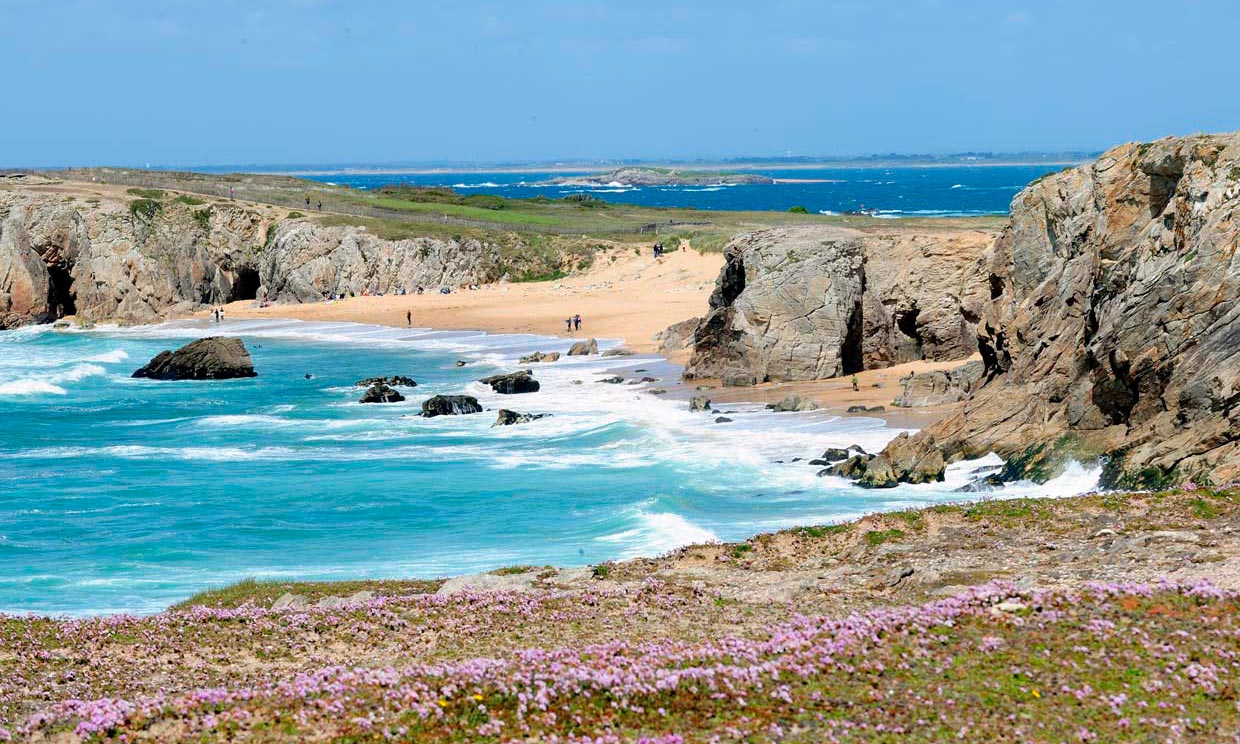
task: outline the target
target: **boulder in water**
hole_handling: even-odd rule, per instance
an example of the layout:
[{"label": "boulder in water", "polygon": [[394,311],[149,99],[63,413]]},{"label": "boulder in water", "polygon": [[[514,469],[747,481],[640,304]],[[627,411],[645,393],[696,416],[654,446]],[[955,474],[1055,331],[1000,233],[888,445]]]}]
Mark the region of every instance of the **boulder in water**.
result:
[{"label": "boulder in water", "polygon": [[401,402],[405,400],[404,396],[384,382],[376,382],[368,387],[359,402],[362,403],[392,403]]},{"label": "boulder in water", "polygon": [[521,357],[519,361],[521,364],[534,363],[548,363],[557,361],[560,357],[560,352],[553,352],[545,353],[537,351],[529,355]]},{"label": "boulder in water", "polygon": [[689,411],[709,411],[711,407],[711,401],[705,396],[693,396],[689,402]]},{"label": "boulder in water", "polygon": [[631,356],[635,354],[634,351],[624,347],[618,347],[604,351],[601,356],[606,357],[627,356]]},{"label": "boulder in water", "polygon": [[416,381],[409,377],[401,375],[394,375],[389,377],[374,377],[363,379],[354,384],[357,387],[369,387],[376,384],[383,384],[392,386],[417,387]]},{"label": "boulder in water", "polygon": [[789,395],[777,403],[769,404],[765,408],[778,412],[799,412],[814,411],[819,409],[819,405],[813,400],[794,395]]},{"label": "boulder in water", "polygon": [[516,394],[537,392],[540,388],[540,383],[532,377],[529,370],[490,376],[482,379],[478,382],[489,385],[494,392],[502,394]]},{"label": "boulder in water", "polygon": [[601,378],[600,380],[596,381],[600,383],[615,384],[620,384],[624,382],[624,378],[617,375]]},{"label": "boulder in water", "polygon": [[499,409],[497,421],[491,427],[513,425],[526,423],[546,417],[548,417],[552,414],[538,414],[522,413],[506,409]]},{"label": "boulder in water", "polygon": [[163,351],[144,366],[133,373],[131,377],[161,380],[212,380],[255,377],[256,373],[249,353],[241,339],[233,337],[208,337],[191,342],[175,351]]},{"label": "boulder in water", "polygon": [[462,415],[482,412],[482,408],[475,397],[464,395],[436,395],[422,403],[422,416],[429,418],[444,415]]},{"label": "boulder in water", "polygon": [[593,355],[598,354],[598,345],[596,339],[591,338],[587,341],[581,341],[574,343],[568,352],[568,356],[572,356]]}]

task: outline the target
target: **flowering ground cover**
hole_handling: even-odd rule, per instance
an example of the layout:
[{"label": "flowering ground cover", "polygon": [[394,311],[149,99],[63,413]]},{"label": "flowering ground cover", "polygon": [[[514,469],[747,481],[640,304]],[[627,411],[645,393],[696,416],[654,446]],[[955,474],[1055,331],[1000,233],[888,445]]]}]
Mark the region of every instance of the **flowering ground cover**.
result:
[{"label": "flowering ground cover", "polygon": [[[659,561],[618,564],[583,586],[434,595],[435,583],[372,585],[389,593],[346,606],[271,610],[272,595],[285,586],[251,585],[205,596],[188,606],[150,617],[119,616],[72,620],[0,616],[0,741],[291,742],[447,741],[648,742],[1240,741],[1240,593],[1233,577],[1238,523],[1234,491],[1093,497],[1055,502],[1033,500],[875,517],[848,526],[784,532],[737,545],[686,549]],[[847,578],[911,559],[915,577],[933,572],[913,546],[960,561],[968,554],[993,563],[998,555],[1041,555],[1029,570],[1058,579],[1046,588],[1030,588],[1027,574],[964,589],[938,582],[848,583]],[[728,591],[723,582],[783,585],[808,565],[821,583],[783,601],[755,600]],[[1146,548],[1162,556],[1177,552],[1175,580],[1125,581],[1142,570]],[[1090,563],[1094,572],[1063,574],[1058,564]],[[1124,518],[1098,524],[1118,509]],[[713,568],[699,567],[706,550]]]}]

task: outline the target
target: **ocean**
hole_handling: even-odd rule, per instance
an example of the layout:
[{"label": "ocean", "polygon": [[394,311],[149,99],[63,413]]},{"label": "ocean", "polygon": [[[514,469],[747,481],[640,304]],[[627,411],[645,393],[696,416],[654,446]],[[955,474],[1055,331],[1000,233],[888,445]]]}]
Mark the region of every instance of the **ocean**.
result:
[{"label": "ocean", "polygon": [[859,167],[782,170],[745,170],[779,179],[796,179],[809,182],[757,185],[635,186],[618,183],[593,188],[534,185],[557,177],[583,174],[579,173],[513,172],[489,173],[484,172],[413,174],[321,170],[307,177],[319,181],[371,190],[389,184],[448,186],[465,193],[494,194],[512,198],[559,197],[586,192],[606,201],[656,207],[688,207],[706,210],[784,210],[800,205],[812,212],[828,214],[874,209],[879,217],[977,216],[1007,214],[1011,199],[1029,183],[1046,174],[1062,169],[1063,165],[992,165],[982,166],[890,167]]},{"label": "ocean", "polygon": [[[0,506],[0,611],[71,615],[157,611],[197,591],[251,577],[314,579],[432,577],[482,571],[515,564],[581,565],[617,558],[652,556],[692,542],[738,539],[782,527],[839,521],[870,512],[963,499],[954,489],[985,461],[952,465],[946,483],[867,492],[792,459],[855,443],[873,452],[899,432],[878,418],[768,412],[760,405],[726,406],[733,423],[715,424],[711,415],[689,412],[686,402],[645,392],[673,381],[678,370],[657,357],[573,357],[533,368],[543,387],[538,393],[501,397],[475,381],[484,375],[513,369],[522,353],[568,349],[569,339],[275,320],[226,322],[180,321],[153,326],[70,331],[33,326],[0,334]],[[131,379],[130,374],[155,354],[201,336],[221,334],[243,337],[251,351],[259,377],[231,381],[169,382]],[[359,378],[406,374],[419,381],[401,404],[360,405]],[[417,416],[421,400],[438,393],[475,394],[488,410],[482,414],[425,419]],[[1098,473],[1078,468],[1047,486],[1010,486],[1002,495],[1076,493],[1092,487]],[[499,407],[553,415],[525,425],[492,428]],[[597,382],[608,374],[660,377],[660,382],[616,385]]]}]

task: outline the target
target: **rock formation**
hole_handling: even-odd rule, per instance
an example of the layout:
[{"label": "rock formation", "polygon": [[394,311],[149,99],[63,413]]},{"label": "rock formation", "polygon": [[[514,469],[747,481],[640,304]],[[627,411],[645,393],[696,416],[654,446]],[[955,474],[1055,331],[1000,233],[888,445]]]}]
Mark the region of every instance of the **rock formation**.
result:
[{"label": "rock formation", "polygon": [[790,395],[775,403],[767,404],[766,409],[778,412],[801,412],[814,411],[819,409],[819,405],[812,399],[794,395]]},{"label": "rock formation", "polygon": [[529,355],[520,357],[519,363],[523,364],[534,363],[548,363],[557,361],[560,357],[560,352],[554,352],[544,353],[542,352],[535,352]]},{"label": "rock formation", "polygon": [[479,382],[490,386],[494,392],[501,394],[517,394],[537,392],[540,388],[540,383],[526,370],[505,374],[495,375],[480,379]]},{"label": "rock formation", "polygon": [[531,422],[543,418],[551,416],[551,414],[538,414],[522,413],[506,409],[500,409],[496,423],[492,425],[492,428],[500,426],[516,425]]},{"label": "rock formation", "polygon": [[401,402],[405,400],[404,396],[386,383],[381,381],[371,383],[358,402],[365,404]]},{"label": "rock formation", "polygon": [[1165,139],[1116,147],[1092,163],[1051,175],[1031,184],[1014,199],[1009,224],[984,257],[989,300],[982,308],[977,337],[985,366],[985,382],[958,412],[918,433],[910,442],[924,452],[939,451],[949,460],[998,452],[1006,461],[1002,479],[1053,477],[1068,459],[1091,461],[1105,455],[1103,486],[1155,488],[1190,481],[1217,485],[1240,480],[1240,157],[1240,134]]},{"label": "rock formation", "polygon": [[695,333],[702,319],[694,317],[671,325],[654,335],[653,340],[660,342],[658,348],[662,352],[669,352],[680,351],[691,347]]},{"label": "rock formation", "polygon": [[89,321],[114,319],[126,322],[145,322],[197,309],[204,305],[252,297],[259,282],[255,260],[269,222],[260,211],[224,203],[196,206],[170,200],[166,202],[138,199],[128,202],[103,201],[89,202],[52,193],[0,189],[0,328],[45,322],[70,314]]},{"label": "rock formation", "polygon": [[400,375],[391,375],[393,376],[373,377],[364,379],[355,383],[355,387],[369,387],[376,384],[383,384],[392,386],[413,387],[417,386],[416,381],[411,377]]},{"label": "rock formation", "polygon": [[482,408],[476,398],[466,395],[436,395],[422,403],[422,416],[428,418],[444,415],[462,415],[482,412]]},{"label": "rock formation", "polygon": [[949,370],[936,370],[908,375],[900,380],[903,391],[892,403],[898,407],[922,407],[954,403],[964,399],[983,381],[986,366],[980,361],[971,361],[957,368]]},{"label": "rock formation", "polygon": [[738,237],[725,247],[725,264],[711,298],[709,313],[695,329],[693,354],[684,374],[688,378],[717,377],[727,385],[751,385],[759,382],[822,379],[919,359],[941,360],[961,358],[976,352],[974,325],[986,292],[978,258],[992,236],[980,231],[929,228],[916,234],[903,230],[869,232],[829,226],[808,226],[760,231]]},{"label": "rock formation", "polygon": [[596,339],[592,338],[585,341],[580,341],[573,344],[567,352],[568,356],[576,356],[593,355],[598,354],[598,345]]},{"label": "rock formation", "polygon": [[230,337],[207,337],[192,342],[174,351],[164,351],[154,357],[144,366],[133,373],[131,377],[161,380],[211,380],[255,377],[256,373],[249,353],[241,339]]},{"label": "rock formation", "polygon": [[493,282],[510,272],[540,274],[571,267],[572,261],[554,251],[526,251],[519,235],[497,234],[495,241],[427,237],[385,241],[359,226],[324,226],[306,219],[284,219],[281,209],[209,198],[181,197],[157,191],[158,198],[133,198],[102,194],[97,198],[35,189],[23,184],[0,183],[0,329],[50,321],[73,314],[86,321],[151,322],[211,305],[266,296],[272,302],[317,302],[327,294],[379,293]]}]

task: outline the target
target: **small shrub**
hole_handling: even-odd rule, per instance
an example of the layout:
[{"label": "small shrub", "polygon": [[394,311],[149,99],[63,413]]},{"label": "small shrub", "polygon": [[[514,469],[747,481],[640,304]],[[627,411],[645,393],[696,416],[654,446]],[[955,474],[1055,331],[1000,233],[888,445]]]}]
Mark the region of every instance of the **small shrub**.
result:
[{"label": "small shrub", "polygon": [[850,531],[853,525],[845,523],[836,525],[820,525],[804,527],[797,529],[798,533],[806,537],[813,538],[822,538],[829,535],[840,534]]},{"label": "small shrub", "polygon": [[131,188],[126,191],[130,195],[140,197],[141,199],[152,200],[158,200],[164,198],[164,191],[157,189]]},{"label": "small shrub", "polygon": [[306,216],[302,213],[297,211],[292,211],[287,214],[287,219],[296,219],[303,218]]},{"label": "small shrub", "polygon": [[741,543],[732,547],[731,552],[732,557],[738,559],[754,549],[752,545],[745,543]]},{"label": "small shrub", "polygon": [[180,195],[173,200],[176,202],[190,206],[200,206],[206,203],[205,201],[189,195]]},{"label": "small shrub", "polygon": [[794,214],[809,214],[809,210],[803,206],[798,205],[796,206],[790,207],[787,211]]},{"label": "small shrub", "polygon": [[878,546],[890,540],[899,539],[905,535],[904,531],[897,529],[890,529],[879,531],[866,531],[865,538],[868,544],[872,546]]},{"label": "small shrub", "polygon": [[208,206],[208,207],[193,212],[193,217],[196,223],[204,230],[209,231],[211,226],[211,219],[213,212],[212,208]]},{"label": "small shrub", "polygon": [[162,207],[158,201],[143,198],[132,201],[129,206],[129,210],[132,216],[138,218],[148,221],[152,220],[161,211]]}]

